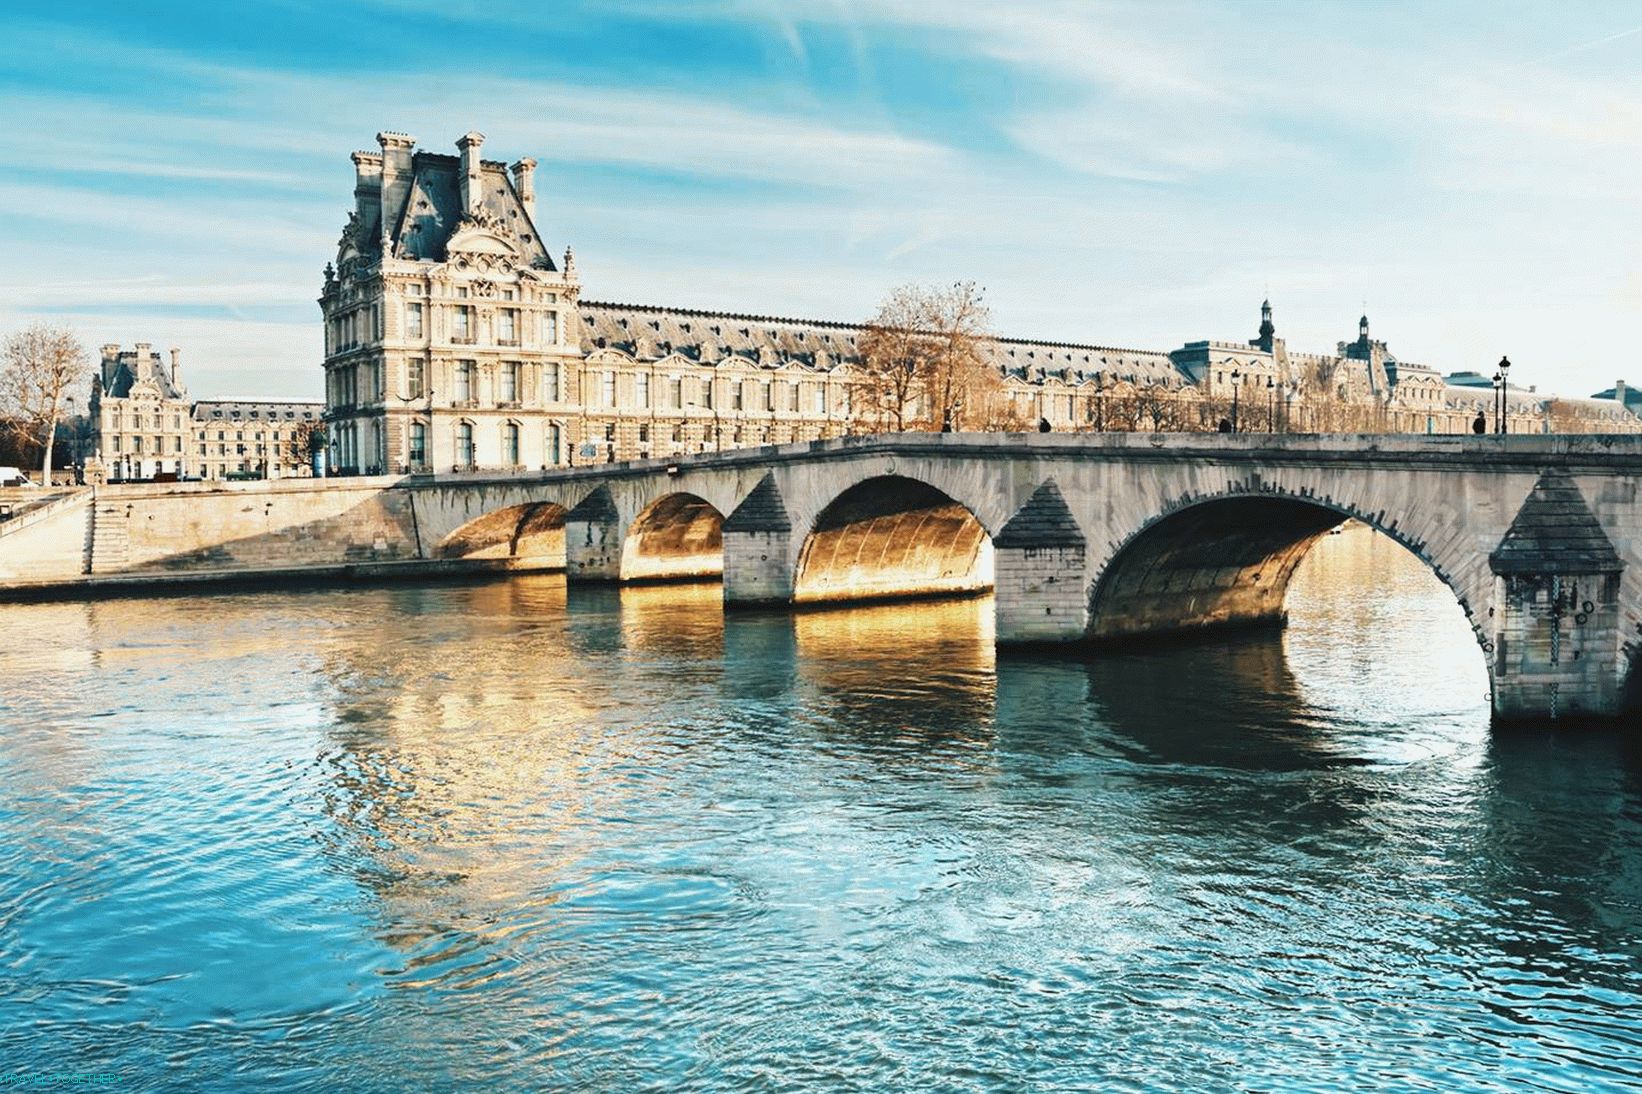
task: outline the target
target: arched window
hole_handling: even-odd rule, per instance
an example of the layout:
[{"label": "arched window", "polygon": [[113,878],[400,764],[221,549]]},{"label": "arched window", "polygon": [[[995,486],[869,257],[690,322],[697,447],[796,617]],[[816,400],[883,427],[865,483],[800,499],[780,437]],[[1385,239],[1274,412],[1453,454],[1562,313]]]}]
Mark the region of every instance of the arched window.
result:
[{"label": "arched window", "polygon": [[427,463],[427,425],[422,422],[413,422],[410,427],[408,461],[413,468],[425,467]]},{"label": "arched window", "polygon": [[471,422],[464,421],[458,424],[456,435],[456,466],[464,468],[472,468],[475,464],[474,430]]},{"label": "arched window", "polygon": [[550,423],[545,428],[545,460],[548,466],[558,466],[562,460],[562,443],[561,428],[558,424]]},{"label": "arched window", "polygon": [[511,421],[503,424],[501,435],[503,462],[506,466],[515,467],[520,464],[520,426],[515,422]]}]

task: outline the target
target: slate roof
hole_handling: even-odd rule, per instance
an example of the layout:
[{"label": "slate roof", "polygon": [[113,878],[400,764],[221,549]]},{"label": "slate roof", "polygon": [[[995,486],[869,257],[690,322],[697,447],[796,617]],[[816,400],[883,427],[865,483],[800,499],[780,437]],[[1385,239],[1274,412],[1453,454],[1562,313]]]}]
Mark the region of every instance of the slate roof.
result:
[{"label": "slate roof", "polygon": [[1624,567],[1619,556],[1570,475],[1565,470],[1544,470],[1514,519],[1504,538],[1490,556],[1491,569],[1497,574],[1585,574],[1618,572]]},{"label": "slate roof", "polygon": [[[125,353],[116,358],[106,357],[101,361],[103,390],[105,397],[119,399],[128,398],[137,381],[134,354]],[[158,388],[161,399],[187,399],[186,391],[176,384],[170,372],[162,362],[158,353],[151,353],[149,363],[149,375]]]},{"label": "slate roof", "polygon": [[[393,257],[411,260],[443,261],[446,257],[446,246],[463,222],[459,157],[427,152],[416,152],[411,159],[412,179],[403,199],[381,212],[389,228],[388,245]],[[515,189],[505,163],[481,160],[482,195],[480,208],[485,224],[514,246],[525,264],[549,270],[556,269]],[[365,224],[357,236],[359,244],[366,250],[374,249],[380,234],[374,225]]]},{"label": "slate roof", "polygon": [[[696,363],[718,364],[738,356],[751,364],[772,368],[789,363],[820,371],[860,362],[859,341],[866,324],[584,300],[580,305],[583,350],[614,349],[641,360],[654,360],[676,353]],[[983,342],[981,353],[1001,372],[1034,384],[1053,379],[1072,384],[1092,382],[1096,375],[1143,384],[1183,385],[1187,381],[1167,352],[1001,337]]]},{"label": "slate roof", "polygon": [[280,400],[241,398],[225,398],[195,401],[191,415],[196,422],[223,421],[319,421],[325,406],[323,400]]}]

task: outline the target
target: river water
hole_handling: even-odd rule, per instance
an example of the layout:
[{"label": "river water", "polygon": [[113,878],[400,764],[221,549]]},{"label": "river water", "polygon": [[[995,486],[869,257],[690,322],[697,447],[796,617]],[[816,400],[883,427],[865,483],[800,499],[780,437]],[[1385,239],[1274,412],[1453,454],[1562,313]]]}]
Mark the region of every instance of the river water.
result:
[{"label": "river water", "polygon": [[76,1078],[124,1090],[443,1090],[1546,1089],[1642,1088],[1642,764],[1634,733],[1490,732],[1482,658],[1452,597],[1402,549],[1360,528],[1324,540],[1296,577],[1288,632],[1174,649],[1052,657],[994,653],[990,600],[725,618],[714,587],[570,591],[559,578],[6,607],[0,743],[0,1084]]}]

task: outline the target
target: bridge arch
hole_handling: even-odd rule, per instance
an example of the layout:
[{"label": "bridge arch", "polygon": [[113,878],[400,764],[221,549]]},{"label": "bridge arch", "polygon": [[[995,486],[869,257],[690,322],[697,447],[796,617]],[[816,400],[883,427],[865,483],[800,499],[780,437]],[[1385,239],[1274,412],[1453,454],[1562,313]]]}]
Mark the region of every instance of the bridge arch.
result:
[{"label": "bridge arch", "polygon": [[701,496],[686,492],[673,492],[652,500],[628,526],[623,542],[620,567],[621,581],[628,582],[709,580],[721,577],[724,567],[722,527],[724,516],[719,509]]},{"label": "bridge arch", "polygon": [[839,493],[817,513],[802,544],[794,574],[793,599],[797,604],[966,594],[989,590],[993,584],[993,549],[989,533],[971,509],[942,490],[919,479],[885,473],[858,481]]},{"label": "bridge arch", "polygon": [[566,561],[564,528],[567,509],[554,502],[538,501],[508,506],[490,511],[459,526],[436,543],[431,554],[438,559],[509,560],[515,565],[530,565],[538,568],[563,569]]},{"label": "bridge arch", "polygon": [[1150,518],[1120,543],[1094,577],[1089,590],[1089,636],[1097,641],[1185,633],[1228,627],[1280,625],[1286,620],[1285,598],[1296,569],[1317,541],[1352,518],[1387,536],[1425,564],[1450,591],[1467,617],[1493,679],[1493,643],[1473,605],[1488,600],[1487,590],[1469,588],[1427,550],[1426,544],[1380,512],[1369,513],[1347,503],[1267,486],[1257,491],[1239,490],[1181,499]]}]

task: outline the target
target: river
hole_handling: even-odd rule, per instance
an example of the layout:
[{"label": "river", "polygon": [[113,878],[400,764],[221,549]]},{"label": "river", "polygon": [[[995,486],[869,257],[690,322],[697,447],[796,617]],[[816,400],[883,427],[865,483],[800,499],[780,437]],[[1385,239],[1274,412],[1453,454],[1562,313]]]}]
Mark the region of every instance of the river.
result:
[{"label": "river", "polygon": [[1296,576],[1288,631],[1194,645],[1055,657],[994,652],[990,600],[724,616],[715,586],[568,591],[561,577],[5,606],[0,774],[0,1085],[57,1077],[123,1090],[655,1090],[1642,1089],[1642,750],[1635,732],[1490,731],[1482,657],[1452,596],[1403,549],[1359,527],[1324,540]]}]

